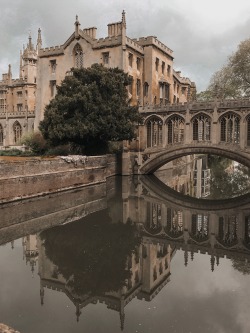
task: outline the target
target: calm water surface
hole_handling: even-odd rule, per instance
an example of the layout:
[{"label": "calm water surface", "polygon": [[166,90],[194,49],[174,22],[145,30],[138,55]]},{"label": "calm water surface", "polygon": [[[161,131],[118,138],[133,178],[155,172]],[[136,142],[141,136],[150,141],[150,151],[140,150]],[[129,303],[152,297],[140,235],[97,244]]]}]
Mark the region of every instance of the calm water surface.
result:
[{"label": "calm water surface", "polygon": [[[177,175],[170,172],[170,180],[164,182],[173,188],[177,187],[187,194],[196,193],[196,198],[181,194],[175,193],[155,177],[142,177],[138,179],[123,177],[109,179],[108,183],[1,206],[0,216],[3,227],[0,231],[0,321],[13,327],[23,333],[86,332],[91,333],[122,332],[183,332],[244,333],[250,331],[249,313],[250,301],[250,196],[246,194],[242,198],[211,200],[212,184],[197,188],[208,181],[203,179],[209,172],[202,173],[194,168],[196,180],[188,181],[190,174],[184,179],[184,173]],[[210,169],[203,163],[203,171]],[[197,199],[197,193],[206,199]]]}]

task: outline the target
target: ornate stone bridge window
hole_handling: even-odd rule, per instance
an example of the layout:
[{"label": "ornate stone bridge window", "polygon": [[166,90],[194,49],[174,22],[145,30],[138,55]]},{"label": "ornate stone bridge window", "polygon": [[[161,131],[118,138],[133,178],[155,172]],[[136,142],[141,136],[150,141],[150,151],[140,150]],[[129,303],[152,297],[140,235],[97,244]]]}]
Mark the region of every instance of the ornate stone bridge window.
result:
[{"label": "ornate stone bridge window", "polygon": [[199,115],[193,119],[193,140],[201,142],[202,141],[209,141],[210,139],[211,126],[211,122],[210,118],[205,115]]},{"label": "ornate stone bridge window", "polygon": [[17,121],[16,121],[13,126],[14,136],[14,143],[20,143],[21,138],[22,134],[22,128],[19,122]]},{"label": "ornate stone bridge window", "polygon": [[193,214],[192,217],[192,222],[191,237],[196,240],[199,241],[203,241],[207,239],[208,239],[209,223],[208,225],[209,221],[208,216],[203,214]]},{"label": "ornate stone bridge window", "polygon": [[221,140],[222,142],[239,143],[240,137],[240,117],[232,113],[229,113],[221,118],[220,120],[221,128]]},{"label": "ornate stone bridge window", "polygon": [[165,229],[165,232],[170,236],[174,238],[181,236],[183,233],[183,215],[182,211],[172,210],[174,209],[168,208],[167,209],[167,223],[164,229]]},{"label": "ornate stone bridge window", "polygon": [[75,68],[82,68],[83,66],[83,52],[81,46],[78,44],[76,44],[76,47],[75,45],[73,53],[74,57],[74,64]]},{"label": "ornate stone bridge window", "polygon": [[0,125],[0,145],[3,145],[3,128],[1,124]]},{"label": "ornate stone bridge window", "polygon": [[155,117],[154,117],[149,120],[148,120],[146,125],[147,129],[147,147],[156,147],[162,145],[162,122],[159,118]]},{"label": "ornate stone bridge window", "polygon": [[225,246],[229,247],[234,245],[237,243],[238,239],[237,233],[238,229],[238,220],[236,216],[226,216],[224,217],[220,217],[219,220],[219,229],[218,238],[219,242]]},{"label": "ornate stone bridge window", "polygon": [[167,121],[168,135],[168,144],[176,143],[180,143],[184,141],[184,122],[183,118],[176,116],[173,117]]},{"label": "ornate stone bridge window", "polygon": [[154,203],[148,203],[147,206],[147,220],[145,225],[145,229],[152,234],[155,234],[160,232],[162,227],[162,221],[161,223],[162,217],[162,212],[161,205]]}]

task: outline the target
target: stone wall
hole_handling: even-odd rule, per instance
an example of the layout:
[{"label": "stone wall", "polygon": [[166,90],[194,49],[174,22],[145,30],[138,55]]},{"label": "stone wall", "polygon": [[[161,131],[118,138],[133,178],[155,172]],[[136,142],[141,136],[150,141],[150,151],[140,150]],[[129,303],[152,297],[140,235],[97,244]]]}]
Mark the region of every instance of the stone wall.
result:
[{"label": "stone wall", "polygon": [[105,182],[108,177],[120,173],[116,156],[112,155],[103,155],[105,156],[77,157],[67,157],[67,161],[61,157],[49,158],[0,158],[0,202],[10,201],[10,200],[34,196],[47,193],[59,191],[65,189],[75,188],[80,186]]}]

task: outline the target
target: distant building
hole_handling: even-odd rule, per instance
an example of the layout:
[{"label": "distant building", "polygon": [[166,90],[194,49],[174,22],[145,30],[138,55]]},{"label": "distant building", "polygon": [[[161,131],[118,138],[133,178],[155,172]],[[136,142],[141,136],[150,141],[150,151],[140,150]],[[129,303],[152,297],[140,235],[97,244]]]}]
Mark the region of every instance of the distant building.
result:
[{"label": "distant building", "polygon": [[153,36],[143,37],[134,40],[126,36],[126,22],[125,13],[123,10],[121,22],[108,24],[108,37],[96,39],[97,28],[93,27],[81,30],[79,21],[77,16],[74,31],[63,45],[51,47],[42,48],[41,30],[39,28],[36,48],[32,43],[30,36],[28,46],[20,54],[20,77],[16,80],[12,79],[10,66],[7,74],[3,74],[3,78],[0,82],[0,145],[4,146],[13,145],[18,145],[23,134],[38,128],[39,123],[43,118],[45,107],[56,94],[56,88],[70,71],[73,68],[89,67],[96,62],[106,67],[118,67],[128,73],[132,80],[128,90],[131,104],[144,106],[174,103],[183,103],[195,98],[196,89],[195,84],[188,79],[181,77],[181,73],[173,69],[173,51]]}]

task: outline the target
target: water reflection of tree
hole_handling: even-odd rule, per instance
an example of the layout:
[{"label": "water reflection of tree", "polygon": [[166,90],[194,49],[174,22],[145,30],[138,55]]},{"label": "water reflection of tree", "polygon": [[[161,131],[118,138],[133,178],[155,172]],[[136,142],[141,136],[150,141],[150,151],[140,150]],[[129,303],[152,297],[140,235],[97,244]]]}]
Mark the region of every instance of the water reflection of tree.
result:
[{"label": "water reflection of tree", "polygon": [[78,295],[83,294],[90,294],[99,295],[106,292],[113,291],[117,291],[125,285],[125,280],[129,278],[131,274],[129,270],[126,266],[126,262],[128,257],[140,243],[140,239],[135,225],[129,223],[125,224],[121,223],[112,224],[106,210],[101,212],[95,213],[76,223],[66,225],[53,228],[42,232],[41,237],[43,240],[47,257],[58,267],[58,273],[61,273],[67,281],[67,285],[72,291]]},{"label": "water reflection of tree", "polygon": [[237,270],[243,274],[243,275],[247,275],[250,274],[250,262],[247,261],[243,259],[233,258],[231,259],[233,268]]},{"label": "water reflection of tree", "polygon": [[249,192],[250,188],[250,184],[249,180],[250,172],[248,168],[240,164],[235,168],[233,166],[233,161],[223,157],[213,155],[209,157],[209,166],[211,170],[210,193],[210,198],[221,199],[242,195]]}]

